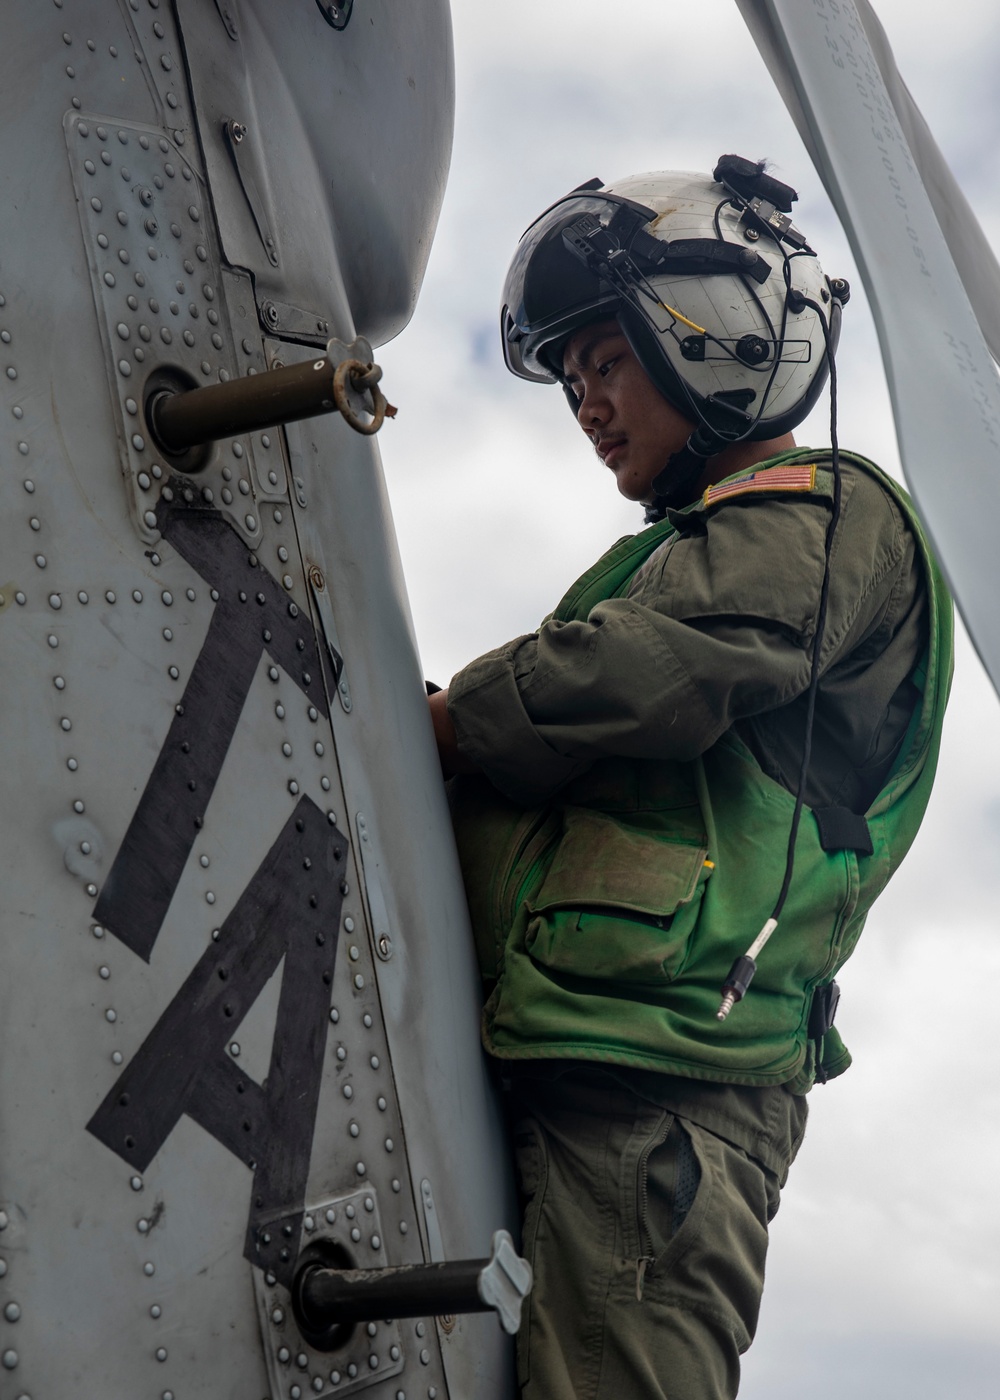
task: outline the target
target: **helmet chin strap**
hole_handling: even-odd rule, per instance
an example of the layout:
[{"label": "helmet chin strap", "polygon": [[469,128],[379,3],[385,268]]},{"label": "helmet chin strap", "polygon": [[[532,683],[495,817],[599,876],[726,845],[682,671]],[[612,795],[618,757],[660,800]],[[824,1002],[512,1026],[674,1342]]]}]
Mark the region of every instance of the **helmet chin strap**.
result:
[{"label": "helmet chin strap", "polygon": [[651,524],[663,519],[668,509],[678,509],[690,504],[692,488],[704,472],[707,462],[731,443],[704,424],[699,424],[681,449],[670,456],[666,465],[652,481],[653,496],[646,508],[645,523]]}]

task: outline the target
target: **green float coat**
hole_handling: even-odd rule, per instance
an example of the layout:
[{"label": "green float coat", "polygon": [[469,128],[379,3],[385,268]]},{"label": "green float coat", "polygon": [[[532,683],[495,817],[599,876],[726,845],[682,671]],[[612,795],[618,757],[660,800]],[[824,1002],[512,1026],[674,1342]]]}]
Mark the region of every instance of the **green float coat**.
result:
[{"label": "green float coat", "polygon": [[[761,954],[751,990],[723,1024],[716,1018],[722,982],[771,914],[782,881],[795,796],[763,773],[750,751],[731,731],[693,762],[602,756],[542,808],[517,808],[486,782],[458,784],[454,804],[463,869],[484,974],[498,978],[483,1017],[484,1044],[495,1057],[595,1060],[736,1084],[785,1084],[802,1093],[815,1077],[815,1062],[807,1031],[813,988],[830,981],[856,945],[869,910],[914,839],[930,795],[951,674],[953,612],[943,580],[906,493],[866,459],[844,452],[841,459],[875,478],[896,502],[913,533],[928,584],[929,645],[912,680],[921,693],[890,776],[866,814],[875,852],[823,851],[812,811],[805,807],[796,845],[794,876],[779,927]],[[666,520],[617,544],[573,586],[553,615],[560,621],[584,620],[599,602],[625,594],[636,571],[676,529]],[[843,1072],[851,1058],[833,1030],[823,1042],[822,1062],[829,1077]],[[756,477],[777,466],[818,460],[798,449],[762,464]],[[833,473],[820,466],[813,491],[829,497]],[[683,512],[685,516],[718,508],[703,498]]]}]

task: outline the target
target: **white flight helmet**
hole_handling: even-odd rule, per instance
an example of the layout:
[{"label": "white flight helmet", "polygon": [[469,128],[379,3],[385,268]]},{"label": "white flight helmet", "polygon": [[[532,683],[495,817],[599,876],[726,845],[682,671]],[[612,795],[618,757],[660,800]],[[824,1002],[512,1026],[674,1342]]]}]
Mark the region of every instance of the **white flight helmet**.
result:
[{"label": "white flight helmet", "polygon": [[826,278],[814,253],[787,216],[796,192],[767,174],[763,164],[723,155],[713,175],[685,172],[655,172],[619,180],[606,187],[593,180],[552,205],[523,235],[506,279],[500,321],[505,360],[512,373],[536,382],[562,382],[562,348],[577,328],[604,317],[617,317],[641,365],[664,396],[697,426],[689,447],[703,460],[736,440],[764,440],[788,432],[806,416],[824,385],[839,332],[840,310],[850,294],[846,281]]}]

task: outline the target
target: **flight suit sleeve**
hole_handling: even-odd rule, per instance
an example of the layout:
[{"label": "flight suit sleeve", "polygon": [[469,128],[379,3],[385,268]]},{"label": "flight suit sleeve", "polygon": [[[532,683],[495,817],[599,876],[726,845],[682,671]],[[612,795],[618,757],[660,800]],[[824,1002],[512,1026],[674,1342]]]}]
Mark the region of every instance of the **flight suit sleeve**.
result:
[{"label": "flight suit sleeve", "polygon": [[[451,681],[448,705],[462,751],[511,799],[528,804],[544,801],[596,759],[610,754],[687,761],[706,751],[736,720],[789,704],[809,686],[812,644],[824,570],[825,537],[830,519],[830,498],[818,494],[735,497],[712,511],[685,517],[683,530],[658,549],[634,577],[628,595],[599,603],[584,621],[546,621],[536,633],[521,637],[471,663]],[[895,505],[870,477],[844,469],[841,515],[831,554],[831,584],[820,667],[826,669],[881,624],[896,602],[905,526]]]}]

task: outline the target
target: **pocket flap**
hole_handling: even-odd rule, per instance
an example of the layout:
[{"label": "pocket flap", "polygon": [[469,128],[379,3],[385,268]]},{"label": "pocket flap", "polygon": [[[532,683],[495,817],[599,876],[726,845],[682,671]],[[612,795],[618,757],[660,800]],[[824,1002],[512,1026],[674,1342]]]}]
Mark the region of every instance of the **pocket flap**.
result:
[{"label": "pocket flap", "polygon": [[563,832],[552,863],[531,908],[537,912],[551,907],[606,906],[657,916],[669,915],[694,897],[707,855],[707,847],[672,839],[668,833],[654,835],[589,808],[566,807],[563,812]]}]

